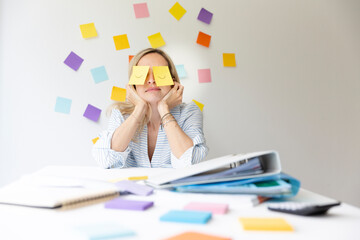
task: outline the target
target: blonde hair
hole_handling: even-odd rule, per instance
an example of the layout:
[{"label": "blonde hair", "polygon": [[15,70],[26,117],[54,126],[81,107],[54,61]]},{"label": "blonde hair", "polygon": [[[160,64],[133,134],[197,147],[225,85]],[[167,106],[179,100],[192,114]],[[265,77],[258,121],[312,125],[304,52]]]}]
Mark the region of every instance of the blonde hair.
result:
[{"label": "blonde hair", "polygon": [[[180,81],[174,64],[170,57],[163,51],[159,49],[152,48],[148,48],[141,51],[135,55],[132,59],[129,64],[128,73],[128,78],[130,79],[132,73],[133,67],[133,66],[137,66],[137,65],[141,58],[148,54],[152,53],[156,53],[160,55],[167,61],[171,76],[172,76],[174,82],[176,82],[180,83]],[[127,115],[128,116],[134,111],[135,107],[135,105],[128,101],[124,102],[118,102],[114,103],[110,106],[109,110],[116,109],[120,110],[123,116]],[[146,124],[150,121],[152,113],[150,108],[149,106],[149,111],[141,121],[134,138],[135,139],[137,138]]]}]

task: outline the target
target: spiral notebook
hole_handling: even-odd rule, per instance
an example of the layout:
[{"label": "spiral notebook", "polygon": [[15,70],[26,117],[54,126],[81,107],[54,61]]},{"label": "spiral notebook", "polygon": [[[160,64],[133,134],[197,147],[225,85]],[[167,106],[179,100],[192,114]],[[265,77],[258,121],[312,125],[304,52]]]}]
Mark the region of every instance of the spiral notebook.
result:
[{"label": "spiral notebook", "polygon": [[109,200],[118,196],[119,192],[116,186],[111,183],[86,179],[36,175],[29,175],[23,177],[16,181],[0,189],[0,204],[6,204],[31,207],[54,209],[62,209],[78,207],[104,201]]}]

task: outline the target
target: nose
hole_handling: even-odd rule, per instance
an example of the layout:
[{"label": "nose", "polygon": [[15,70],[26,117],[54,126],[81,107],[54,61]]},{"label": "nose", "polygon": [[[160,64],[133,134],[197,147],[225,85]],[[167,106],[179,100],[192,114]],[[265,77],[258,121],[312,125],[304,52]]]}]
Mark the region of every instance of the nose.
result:
[{"label": "nose", "polygon": [[150,69],[147,77],[146,82],[150,85],[155,83],[154,76],[152,70],[153,69]]}]

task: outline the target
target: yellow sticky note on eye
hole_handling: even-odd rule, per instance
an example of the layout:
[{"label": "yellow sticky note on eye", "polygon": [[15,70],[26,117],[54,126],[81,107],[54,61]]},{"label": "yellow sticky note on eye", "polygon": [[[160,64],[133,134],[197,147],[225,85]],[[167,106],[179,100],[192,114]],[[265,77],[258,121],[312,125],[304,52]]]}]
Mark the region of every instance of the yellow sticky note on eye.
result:
[{"label": "yellow sticky note on eye", "polygon": [[93,144],[95,144],[99,139],[99,137],[95,137],[97,138],[92,139]]},{"label": "yellow sticky note on eye", "polygon": [[124,35],[113,36],[113,38],[116,50],[120,50],[130,48],[129,42],[127,36],[127,34],[122,34]]},{"label": "yellow sticky note on eye", "polygon": [[186,12],[186,11],[177,1],[169,11],[178,21],[181,19]]},{"label": "yellow sticky note on eye", "polygon": [[144,83],[146,79],[149,69],[149,66],[133,66],[132,74],[130,78],[129,85],[144,85]]},{"label": "yellow sticky note on eye", "polygon": [[114,86],[113,85],[111,96],[111,100],[124,102],[126,99],[126,89],[121,88]]},{"label": "yellow sticky note on eye", "polygon": [[148,35],[148,39],[153,49],[154,48],[158,48],[165,45],[165,42],[160,33],[160,32],[149,36]]},{"label": "yellow sticky note on eye", "polygon": [[80,25],[80,27],[81,33],[83,38],[87,38],[96,37],[97,35],[97,33],[94,23],[87,23],[89,24],[84,24]]},{"label": "yellow sticky note on eye", "polygon": [[174,85],[174,83],[169,70],[168,66],[154,66],[152,67],[155,81],[157,86],[163,86]]},{"label": "yellow sticky note on eye", "polygon": [[203,111],[204,106],[205,105],[195,100],[191,100],[201,109],[199,110]]},{"label": "yellow sticky note on eye", "polygon": [[235,55],[234,53],[223,53],[223,63],[224,67],[234,67],[236,66]]},{"label": "yellow sticky note on eye", "polygon": [[242,223],[244,230],[263,231],[293,231],[293,230],[292,226],[287,223],[283,218],[239,218],[239,221]]}]

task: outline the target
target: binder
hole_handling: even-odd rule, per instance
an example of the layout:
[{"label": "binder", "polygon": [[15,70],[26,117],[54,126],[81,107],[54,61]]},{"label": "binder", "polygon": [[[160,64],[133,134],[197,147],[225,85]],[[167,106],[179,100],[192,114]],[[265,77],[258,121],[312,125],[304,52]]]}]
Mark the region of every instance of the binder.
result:
[{"label": "binder", "polygon": [[146,184],[155,188],[169,188],[186,185],[231,181],[250,178],[256,178],[270,176],[278,174],[281,172],[281,166],[278,152],[274,151],[263,151],[261,152],[256,152],[245,154],[240,154],[228,155],[199,163],[186,168],[177,169],[168,173],[161,174],[151,177],[145,181]]}]

